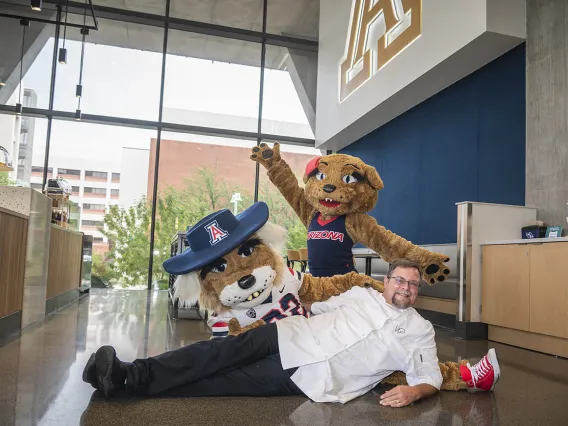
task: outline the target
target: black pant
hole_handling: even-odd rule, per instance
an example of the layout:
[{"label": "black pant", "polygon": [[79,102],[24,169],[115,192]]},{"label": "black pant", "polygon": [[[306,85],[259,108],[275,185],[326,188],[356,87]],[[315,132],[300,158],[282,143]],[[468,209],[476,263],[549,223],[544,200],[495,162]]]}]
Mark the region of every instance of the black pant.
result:
[{"label": "black pant", "polygon": [[280,360],[276,324],[269,324],[249,331],[239,336],[230,336],[223,339],[198,342],[154,357],[136,360],[132,363],[125,363],[127,370],[126,388],[138,394],[166,396],[270,396],[303,394],[290,378],[296,369],[283,370]]}]

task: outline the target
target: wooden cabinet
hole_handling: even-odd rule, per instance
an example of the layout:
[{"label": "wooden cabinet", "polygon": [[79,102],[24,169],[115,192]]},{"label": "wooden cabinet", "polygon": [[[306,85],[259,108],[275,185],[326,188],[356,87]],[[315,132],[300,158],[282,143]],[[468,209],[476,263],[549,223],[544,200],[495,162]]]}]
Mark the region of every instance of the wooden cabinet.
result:
[{"label": "wooden cabinet", "polygon": [[81,284],[81,275],[83,240],[82,234],[65,229],[55,225],[52,225],[50,240],[46,296],[47,300],[72,290],[78,290]]},{"label": "wooden cabinet", "polygon": [[492,325],[568,339],[568,242],[546,242],[548,243],[523,244],[486,245],[482,247],[482,322]]},{"label": "wooden cabinet", "polygon": [[0,318],[22,310],[22,305],[24,286],[24,282],[28,220],[23,218],[11,215],[0,211]]},{"label": "wooden cabinet", "polygon": [[482,307],[481,318],[484,323],[522,330],[529,331],[530,319],[530,298],[529,249],[528,245],[518,245],[490,245],[482,247]]},{"label": "wooden cabinet", "polygon": [[547,244],[530,245],[530,331],[537,333],[559,337],[568,338],[568,243],[547,243]]}]

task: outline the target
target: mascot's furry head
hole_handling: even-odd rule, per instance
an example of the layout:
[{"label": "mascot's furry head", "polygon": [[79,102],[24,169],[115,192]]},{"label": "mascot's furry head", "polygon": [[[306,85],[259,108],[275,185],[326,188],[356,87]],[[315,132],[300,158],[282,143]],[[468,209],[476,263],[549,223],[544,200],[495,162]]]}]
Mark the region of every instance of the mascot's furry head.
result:
[{"label": "mascot's furry head", "polygon": [[186,236],[190,248],[183,253],[164,261],[164,268],[169,274],[178,275],[174,285],[175,297],[179,299],[181,305],[193,305],[198,300],[203,307],[219,313],[233,309],[248,309],[261,304],[270,296],[273,286],[280,286],[284,264],[281,253],[284,248],[286,239],[286,229],[268,222],[269,211],[265,202],[257,202],[235,217],[227,208],[214,213],[204,218],[189,230]]},{"label": "mascot's furry head", "polygon": [[379,174],[374,167],[366,164],[359,158],[344,154],[331,154],[321,157],[316,157],[308,163],[303,180],[305,184],[305,192],[307,200],[316,210],[327,216],[339,216],[351,213],[366,213],[374,207],[378,199],[378,193],[384,186]]}]

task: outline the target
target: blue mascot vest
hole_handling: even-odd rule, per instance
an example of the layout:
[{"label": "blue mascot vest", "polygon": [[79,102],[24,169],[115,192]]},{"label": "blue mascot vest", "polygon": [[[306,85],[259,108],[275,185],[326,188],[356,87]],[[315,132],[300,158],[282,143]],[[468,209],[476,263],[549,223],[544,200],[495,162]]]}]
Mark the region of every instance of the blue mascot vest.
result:
[{"label": "blue mascot vest", "polygon": [[345,216],[340,216],[325,222],[321,221],[319,211],[312,219],[309,225],[307,243],[309,273],[316,277],[328,277],[345,274],[352,271],[356,271],[352,251],[353,243],[352,239],[348,236],[345,225]]}]

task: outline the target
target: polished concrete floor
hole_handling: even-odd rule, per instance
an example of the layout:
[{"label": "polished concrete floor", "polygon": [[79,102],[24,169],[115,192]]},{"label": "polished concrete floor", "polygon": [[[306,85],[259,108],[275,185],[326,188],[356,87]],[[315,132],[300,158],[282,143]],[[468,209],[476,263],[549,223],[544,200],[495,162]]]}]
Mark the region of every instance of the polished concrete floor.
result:
[{"label": "polished concrete floor", "polygon": [[93,290],[92,293],[26,330],[19,336],[0,342],[0,425],[204,425],[346,425],[353,426],[374,424],[465,425],[568,425],[568,361],[545,355],[486,341],[464,341],[457,339],[448,331],[436,329],[440,360],[456,360],[466,357],[476,362],[490,347],[496,347],[500,361],[502,378],[494,393],[441,392],[435,397],[402,409],[380,407],[373,392],[344,405],[313,403],[302,397],[263,398],[125,399],[109,402],[103,400],[95,390],[81,381],[81,371],[90,354],[103,344],[114,344],[121,358],[126,360],[154,355],[208,337],[206,325],[200,320],[169,320],[167,294],[163,292]]}]

